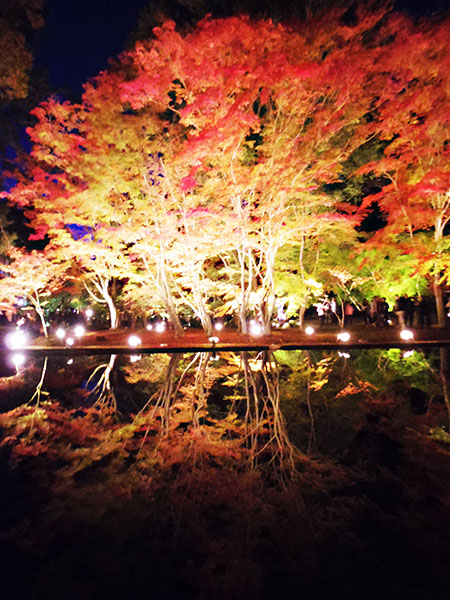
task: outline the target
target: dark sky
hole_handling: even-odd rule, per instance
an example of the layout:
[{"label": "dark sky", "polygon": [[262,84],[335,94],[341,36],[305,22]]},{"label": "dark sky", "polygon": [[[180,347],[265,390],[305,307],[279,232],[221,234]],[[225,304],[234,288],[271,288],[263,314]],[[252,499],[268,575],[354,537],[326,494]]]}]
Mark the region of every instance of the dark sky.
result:
[{"label": "dark sky", "polygon": [[[35,66],[49,70],[49,84],[54,88],[69,87],[77,94],[81,93],[81,85],[107,67],[108,59],[117,56],[124,48],[130,33],[135,29],[141,9],[151,5],[151,0],[46,0],[45,24],[38,35],[35,56]],[[418,15],[428,12],[441,11],[450,7],[450,0],[395,0],[395,5]]]},{"label": "dark sky", "polygon": [[118,55],[124,48],[130,32],[135,28],[140,11],[152,2],[149,0],[46,0],[45,26],[38,34],[35,58],[35,65],[39,68],[49,69],[50,84],[55,87],[70,86],[76,92],[80,92],[80,86],[88,79],[107,67],[108,58]]}]

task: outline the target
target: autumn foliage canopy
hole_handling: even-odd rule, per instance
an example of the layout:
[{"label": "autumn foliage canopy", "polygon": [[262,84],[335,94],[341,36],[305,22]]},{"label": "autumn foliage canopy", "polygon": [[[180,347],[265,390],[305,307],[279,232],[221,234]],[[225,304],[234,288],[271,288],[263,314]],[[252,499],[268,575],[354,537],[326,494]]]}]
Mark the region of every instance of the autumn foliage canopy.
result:
[{"label": "autumn foliage canopy", "polygon": [[[109,306],[113,327],[117,320],[112,281],[118,281],[122,306],[164,310],[177,329],[181,331],[180,314],[193,313],[209,333],[213,316],[235,313],[244,332],[248,314],[255,314],[268,329],[277,295],[292,299],[296,309],[304,310],[324,281],[344,295],[349,291],[338,283],[360,276],[360,295],[376,291],[384,279],[375,277],[373,263],[397,245],[403,255],[413,254],[417,277],[435,276],[436,286],[448,275],[444,230],[450,217],[448,156],[449,22],[414,24],[408,17],[382,10],[362,10],[352,19],[336,10],[292,26],[244,17],[202,20],[192,32],[181,35],[170,20],[154,30],[154,38],[121,55],[108,70],[86,84],[80,104],[52,97],[34,109],[35,125],[27,131],[33,144],[31,165],[7,199],[24,210],[32,228],[31,239],[50,239],[53,253],[58,246],[72,273],[75,264],[85,288]],[[361,234],[375,201],[388,224],[373,235]],[[401,273],[385,295],[398,293],[403,285]],[[351,196],[336,192],[345,186],[357,188]],[[74,237],[73,226],[86,233]]]}]

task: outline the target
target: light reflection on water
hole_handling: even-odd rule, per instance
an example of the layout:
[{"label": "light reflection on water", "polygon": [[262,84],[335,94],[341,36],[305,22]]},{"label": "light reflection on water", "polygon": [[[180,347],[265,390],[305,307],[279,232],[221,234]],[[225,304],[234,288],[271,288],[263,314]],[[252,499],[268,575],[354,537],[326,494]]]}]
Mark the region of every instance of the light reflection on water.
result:
[{"label": "light reflection on water", "polygon": [[289,449],[291,443],[307,452],[340,450],[348,442],[356,425],[364,418],[367,401],[394,401],[413,416],[434,414],[444,424],[448,419],[447,350],[413,351],[392,350],[306,351],[176,354],[147,354],[99,356],[50,356],[43,372],[43,359],[26,356],[23,364],[9,356],[4,361],[0,383],[0,411],[4,412],[29,401],[44,398],[58,401],[66,408],[97,406],[115,411],[122,419],[129,420],[144,411],[151,411],[160,418],[164,428],[168,428],[171,415],[183,402],[189,404],[192,423],[202,423],[210,419],[224,419],[232,413],[241,422],[251,445],[257,442],[251,438],[264,429],[264,438]]}]

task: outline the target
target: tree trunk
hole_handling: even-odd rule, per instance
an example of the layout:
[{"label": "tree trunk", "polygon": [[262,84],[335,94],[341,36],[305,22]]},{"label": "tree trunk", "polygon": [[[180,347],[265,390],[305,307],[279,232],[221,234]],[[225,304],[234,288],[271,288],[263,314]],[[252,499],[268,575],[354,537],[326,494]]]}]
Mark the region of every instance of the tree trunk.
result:
[{"label": "tree trunk", "polygon": [[117,329],[118,325],[118,317],[117,310],[114,304],[112,297],[108,294],[109,295],[105,295],[105,300],[107,304],[109,312],[110,318],[110,328],[113,329]]},{"label": "tree trunk", "polygon": [[446,317],[444,308],[444,304],[442,288],[441,284],[439,283],[440,277],[437,273],[434,276],[433,287],[436,305],[437,318],[437,322],[439,327],[444,327],[446,323]]},{"label": "tree trunk", "polygon": [[166,266],[163,262],[159,264],[160,282],[160,293],[169,316],[169,319],[173,326],[177,336],[183,334],[184,330],[177,312],[167,277]]},{"label": "tree trunk", "polygon": [[306,310],[306,306],[302,305],[299,308],[299,327],[302,328],[303,328],[304,322],[304,317]]}]

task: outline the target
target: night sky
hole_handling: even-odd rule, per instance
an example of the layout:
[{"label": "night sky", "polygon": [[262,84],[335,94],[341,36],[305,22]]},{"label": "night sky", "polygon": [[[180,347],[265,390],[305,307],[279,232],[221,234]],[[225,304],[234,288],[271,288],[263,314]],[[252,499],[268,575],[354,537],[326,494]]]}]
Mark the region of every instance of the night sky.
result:
[{"label": "night sky", "polygon": [[47,0],[47,9],[44,15],[45,23],[36,40],[35,67],[49,70],[49,84],[56,88],[70,86],[76,93],[81,91],[81,85],[107,67],[108,59],[117,56],[125,47],[128,37],[135,27],[141,10],[150,4],[150,0]]},{"label": "night sky", "polygon": [[[49,71],[49,85],[55,89],[69,87],[78,95],[81,91],[81,85],[94,76],[107,67],[109,58],[117,56],[125,47],[130,34],[136,27],[140,12],[151,4],[151,0],[46,0],[45,23],[43,28],[38,32],[34,54],[36,67]],[[417,15],[448,9],[450,5],[450,0],[396,0],[396,6]]]}]

